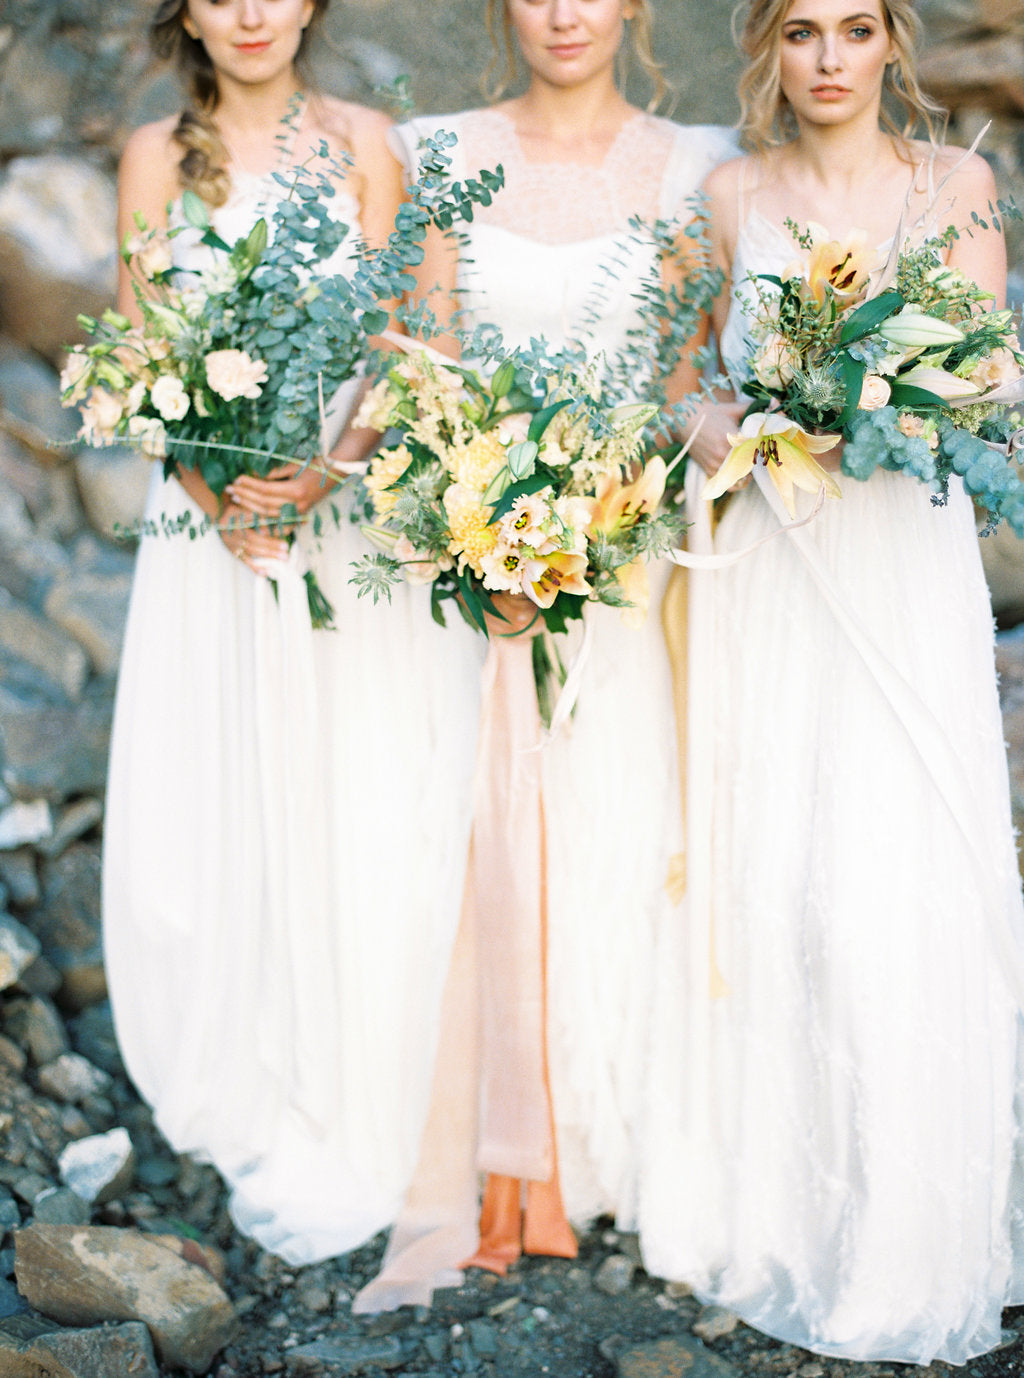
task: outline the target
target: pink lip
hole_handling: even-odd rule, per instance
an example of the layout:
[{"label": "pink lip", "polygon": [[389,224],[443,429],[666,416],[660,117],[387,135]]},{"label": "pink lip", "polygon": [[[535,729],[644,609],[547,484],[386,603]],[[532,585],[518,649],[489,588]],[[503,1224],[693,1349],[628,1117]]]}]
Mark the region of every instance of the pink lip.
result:
[{"label": "pink lip", "polygon": [[547,50],[557,57],[565,59],[572,58],[579,55],[585,51],[587,45],[583,43],[577,44],[553,45]]},{"label": "pink lip", "polygon": [[812,94],[821,99],[838,99],[850,93],[848,88],[836,86],[827,86],[823,85],[812,89]]},{"label": "pink lip", "polygon": [[264,51],[271,46],[270,41],[235,44],[236,50],[243,53],[259,53]]}]

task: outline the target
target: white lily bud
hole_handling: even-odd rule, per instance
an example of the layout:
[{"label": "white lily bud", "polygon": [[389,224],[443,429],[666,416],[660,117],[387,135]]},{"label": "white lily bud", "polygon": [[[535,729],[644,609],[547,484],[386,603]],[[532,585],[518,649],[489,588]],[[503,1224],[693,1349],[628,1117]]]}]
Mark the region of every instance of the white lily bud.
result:
[{"label": "white lily bud", "polygon": [[925,348],[949,346],[964,340],[963,332],[955,325],[920,311],[912,306],[908,306],[898,314],[887,319],[878,326],[877,333],[889,343],[901,348]]},{"label": "white lily bud", "polygon": [[963,399],[979,393],[980,389],[976,385],[945,370],[924,365],[918,365],[899,376],[898,383],[907,384],[927,390],[948,401]]}]

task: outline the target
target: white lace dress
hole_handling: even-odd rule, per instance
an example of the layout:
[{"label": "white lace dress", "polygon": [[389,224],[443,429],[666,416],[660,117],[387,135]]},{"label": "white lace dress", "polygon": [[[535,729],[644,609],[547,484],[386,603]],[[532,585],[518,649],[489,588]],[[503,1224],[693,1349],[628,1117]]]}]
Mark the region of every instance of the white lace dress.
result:
[{"label": "white lace dress", "polygon": [[[348,577],[364,543],[346,517],[340,530],[329,524],[319,542],[304,528],[300,541],[336,611],[337,631],[312,631],[301,580],[282,571],[277,602],[269,584],[231,556],[218,538],[145,538],[140,547],[120,675],[109,776],[104,877],[106,959],[117,1031],[128,1068],[172,1147],[212,1160],[233,1188],[231,1210],[240,1228],[292,1262],[307,1262],[355,1247],[393,1219],[414,1164],[428,1098],[442,985],[459,906],[467,845],[479,650],[468,630],[433,625],[424,590],[401,587],[389,607],[358,599]],[[275,184],[241,174],[230,202],[213,214],[218,233],[232,243],[262,212]],[[177,482],[154,470],[146,516],[198,514]],[[183,266],[197,266],[206,252],[185,236],[174,241]],[[332,204],[357,236],[357,205],[343,194]]]},{"label": "white lace dress", "polygon": [[[916,695],[909,722],[935,720],[958,787],[940,791],[892,705],[819,591],[795,538],[782,535],[730,568],[709,575],[713,660],[690,673],[710,674],[713,709],[704,738],[712,772],[711,923],[726,995],[712,999],[708,979],[708,916],[667,933],[658,964],[653,1112],[641,1207],[641,1242],[649,1271],[689,1282],[701,1298],[722,1304],[772,1336],[830,1355],[856,1359],[963,1362],[1000,1342],[1000,1308],[1024,1297],[1017,1101],[1020,1018],[993,941],[1001,929],[1021,942],[1022,909],[1010,818],[1006,762],[993,662],[993,627],[970,503],[958,485],[941,508],[915,479],[879,471],[867,483],[841,477],[842,492],[800,536],[831,575],[846,605]],[[792,238],[752,210],[740,233],[733,276],[778,272],[792,256]],[[714,542],[720,552],[743,548],[779,525],[754,485],[731,497]],[[745,322],[735,291],[722,350],[735,364],[743,359]],[[947,800],[967,819],[961,829]]]},{"label": "white lace dress", "polygon": [[[544,750],[542,786],[546,827],[548,903],[548,1047],[561,1180],[569,1218],[584,1220],[606,1210],[628,1227],[636,1214],[636,1136],[644,1079],[655,930],[673,913],[665,888],[670,859],[680,848],[679,785],[672,722],[671,684],[659,612],[668,569],[653,568],[650,613],[641,630],[627,628],[616,609],[589,606],[594,638],[574,719]],[[401,130],[411,162],[419,136],[442,128],[458,134],[453,175],[462,178],[502,164],[506,186],[468,227],[458,275],[467,322],[498,325],[508,346],[524,346],[537,337],[556,350],[568,342],[582,343],[591,356],[618,354],[638,316],[634,297],[653,261],[653,248],[628,227],[631,217],[689,220],[688,200],[710,168],[736,151],[732,132],[713,127],[684,127],[641,113],[626,123],[600,166],[531,163],[521,147],[513,124],[502,111],[493,109],[419,120]],[[570,660],[580,638],[577,630],[565,639]]]}]

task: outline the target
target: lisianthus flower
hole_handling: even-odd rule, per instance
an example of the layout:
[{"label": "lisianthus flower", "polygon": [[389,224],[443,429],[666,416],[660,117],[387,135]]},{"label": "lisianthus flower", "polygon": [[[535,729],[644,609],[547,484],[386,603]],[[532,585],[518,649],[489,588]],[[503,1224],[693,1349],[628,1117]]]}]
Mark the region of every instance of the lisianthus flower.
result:
[{"label": "lisianthus flower", "polygon": [[[550,503],[541,493],[521,495],[511,509],[499,523],[500,539],[508,545],[524,545],[536,548],[542,546],[548,539],[547,526],[551,523],[552,512]],[[551,489],[545,490],[550,497]]]},{"label": "lisianthus flower", "polygon": [[759,347],[753,357],[752,366],[755,377],[764,387],[780,389],[785,387],[792,379],[801,362],[799,355],[782,335],[772,333]]},{"label": "lisianthus flower", "polygon": [[164,420],[181,420],[190,409],[190,399],[180,379],[172,375],[165,374],[158,378],[150,390],[152,404]]},{"label": "lisianthus flower", "polygon": [[1021,376],[1021,368],[1010,348],[999,347],[988,356],[980,361],[970,375],[969,381],[983,391],[999,387]]},{"label": "lisianthus flower", "polygon": [[816,493],[823,484],[829,496],[841,497],[841,492],[834,478],[815,461],[814,454],[828,452],[841,438],[835,434],[818,435],[806,432],[796,423],[781,413],[753,413],[745,419],[739,433],[728,437],[732,447],[723,464],[703,489],[702,498],[709,501],[720,496],[751,472],[757,460],[761,458],[790,515],[795,515],[794,487]]},{"label": "lisianthus flower", "polygon": [[92,359],[82,351],[74,350],[69,354],[60,376],[59,384],[62,395],[62,406],[69,407],[84,399],[87,393],[92,369]]},{"label": "lisianthus flower", "polygon": [[523,591],[523,577],[527,562],[524,558],[521,548],[499,541],[492,550],[481,556],[480,562],[485,588],[498,592],[519,593]]},{"label": "lisianthus flower", "polygon": [[523,565],[522,590],[539,608],[551,607],[560,591],[584,597],[592,591],[586,580],[587,558],[584,553],[557,551],[549,555],[525,561]]},{"label": "lisianthus flower", "polygon": [[268,376],[268,369],[265,361],[254,359],[245,351],[234,349],[225,349],[208,353],[205,362],[207,380],[211,389],[228,402],[242,397],[253,401],[260,396]]},{"label": "lisianthus flower", "polygon": [[813,240],[807,272],[807,283],[810,294],[820,307],[824,305],[829,290],[843,308],[852,305],[864,293],[877,260],[876,252],[868,246],[866,233],[859,230],[852,231],[845,242],[830,238],[829,233],[823,226],[812,223],[808,228]]},{"label": "lisianthus flower", "polygon": [[132,256],[138,269],[146,278],[151,279],[170,270],[174,266],[170,241],[166,231],[156,229],[146,234],[132,237],[125,244],[125,251]]},{"label": "lisianthus flower", "polygon": [[86,403],[81,412],[81,434],[88,444],[100,446],[113,444],[116,437],[116,428],[124,414],[123,398],[114,395],[103,388],[93,388]]},{"label": "lisianthus flower", "polygon": [[667,474],[665,462],[660,456],[653,456],[632,482],[623,483],[618,475],[606,475],[598,481],[594,499],[590,500],[590,516],[588,524],[591,530],[610,534],[626,526],[634,525],[640,515],[652,512],[656,509],[663,495]]},{"label": "lisianthus flower", "polygon": [[165,459],[167,454],[166,439],[166,431],[163,424],[159,419],[133,415],[128,422],[128,436],[137,441],[143,454],[152,459]]}]

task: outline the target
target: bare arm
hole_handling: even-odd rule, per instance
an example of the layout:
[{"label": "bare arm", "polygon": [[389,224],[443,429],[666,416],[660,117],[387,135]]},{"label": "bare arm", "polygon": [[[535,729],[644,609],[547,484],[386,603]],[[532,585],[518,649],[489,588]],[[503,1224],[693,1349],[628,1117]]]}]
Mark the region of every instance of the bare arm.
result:
[{"label": "bare arm", "polygon": [[[997,193],[993,174],[985,160],[975,155],[953,174],[949,184],[955,198],[951,221],[960,231],[960,236],[951,247],[948,261],[981,287],[994,294],[996,309],[1001,308],[1005,301],[1007,270],[1006,249],[1004,235],[991,224]],[[984,230],[972,222],[972,213],[977,215],[987,226]]]}]

